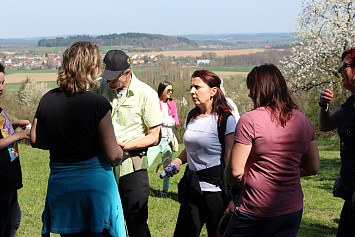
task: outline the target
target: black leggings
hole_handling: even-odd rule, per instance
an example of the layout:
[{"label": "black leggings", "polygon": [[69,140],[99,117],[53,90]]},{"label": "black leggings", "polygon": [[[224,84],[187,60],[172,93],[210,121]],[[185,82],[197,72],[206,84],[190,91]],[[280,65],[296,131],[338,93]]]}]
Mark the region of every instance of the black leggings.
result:
[{"label": "black leggings", "polygon": [[339,222],[337,234],[336,236],[339,237],[355,236],[355,211],[352,206],[351,197],[351,195],[350,195],[344,203]]},{"label": "black leggings", "polygon": [[209,236],[214,235],[216,232],[218,222],[226,209],[229,202],[225,196],[220,192],[208,192],[204,191],[202,201],[197,205],[185,201],[184,199],[182,202],[180,208],[177,222],[174,234],[174,237],[198,237],[204,224],[206,223],[207,231]]},{"label": "black leggings", "polygon": [[17,190],[9,193],[1,193],[0,196],[0,237],[11,237],[15,236],[15,234],[20,225],[21,217],[21,211],[18,203],[18,199]]}]

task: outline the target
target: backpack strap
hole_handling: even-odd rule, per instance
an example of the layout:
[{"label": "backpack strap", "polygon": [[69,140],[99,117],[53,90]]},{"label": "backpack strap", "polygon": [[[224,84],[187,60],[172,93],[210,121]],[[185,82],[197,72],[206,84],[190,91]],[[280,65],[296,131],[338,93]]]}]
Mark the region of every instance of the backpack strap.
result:
[{"label": "backpack strap", "polygon": [[222,150],[221,163],[222,164],[224,164],[224,157],[225,143],[224,139],[225,137],[226,127],[227,121],[229,116],[232,115],[230,111],[229,110],[225,110],[223,114],[219,115],[218,120],[218,135],[219,141],[221,145]]},{"label": "backpack strap", "polygon": [[[233,114],[228,110],[226,110],[222,113],[224,114],[219,115],[217,125],[219,142],[220,142],[222,150],[222,155],[221,159],[224,161],[224,157],[225,143],[224,139],[225,137],[226,126],[228,118],[228,117]],[[191,109],[188,113],[186,121],[186,127],[192,118],[192,113],[194,109]]]},{"label": "backpack strap", "polygon": [[[224,170],[226,166],[225,161],[224,163],[225,145],[225,136],[226,128],[228,117],[233,114],[228,110],[226,110],[220,115],[219,115],[217,124],[218,136],[222,151],[220,160],[221,164],[221,182],[219,186],[221,187],[223,192],[225,193],[228,198],[231,198],[229,194],[229,188],[225,181],[224,176]],[[190,121],[192,117],[192,113],[193,109],[188,112],[188,113],[186,121],[186,126]]]},{"label": "backpack strap", "polygon": [[226,182],[224,176],[224,171],[226,166],[224,158],[225,150],[225,136],[227,121],[229,116],[232,115],[230,111],[229,110],[225,110],[223,114],[219,115],[218,122],[218,133],[219,141],[221,145],[221,149],[222,149],[220,161],[221,163],[221,174],[222,182],[221,187],[224,192],[229,199],[231,199],[229,191],[229,187]]},{"label": "backpack strap", "polygon": [[191,109],[188,113],[186,121],[186,127],[190,121],[192,117],[192,113],[194,109]]}]

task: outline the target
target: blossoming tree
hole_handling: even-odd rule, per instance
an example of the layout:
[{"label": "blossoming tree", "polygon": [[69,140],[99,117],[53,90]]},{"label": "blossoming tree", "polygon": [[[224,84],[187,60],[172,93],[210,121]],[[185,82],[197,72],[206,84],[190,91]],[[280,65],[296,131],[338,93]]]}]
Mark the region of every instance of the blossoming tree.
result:
[{"label": "blossoming tree", "polygon": [[296,41],[295,45],[292,49],[292,53],[290,57],[281,61],[281,69],[285,74],[292,86],[292,91],[303,90],[307,91],[317,86],[324,84],[334,84],[339,82],[340,75],[337,71],[340,65],[340,58],[343,51],[355,46],[355,0],[305,0],[302,5],[302,9],[298,19],[295,37]]}]

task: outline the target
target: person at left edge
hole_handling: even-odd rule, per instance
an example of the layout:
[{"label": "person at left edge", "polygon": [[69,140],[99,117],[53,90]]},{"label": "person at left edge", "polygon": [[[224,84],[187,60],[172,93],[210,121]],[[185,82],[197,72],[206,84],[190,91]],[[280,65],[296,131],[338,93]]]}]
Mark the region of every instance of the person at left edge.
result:
[{"label": "person at left edge", "polygon": [[59,69],[57,82],[60,87],[50,90],[41,99],[34,118],[33,126],[31,130],[31,143],[33,147],[48,150],[50,155],[50,171],[45,206],[42,218],[43,226],[41,235],[50,237],[50,233],[57,233],[64,237],[82,236],[89,237],[111,236],[116,237],[125,237],[126,233],[121,202],[111,165],[116,165],[122,160],[123,152],[116,141],[112,124],[111,112],[112,108],[105,98],[88,91],[102,72],[101,51],[97,45],[91,42],[82,41],[73,43],[63,54],[63,62]]},{"label": "person at left edge", "polygon": [[113,108],[112,121],[118,143],[124,150],[123,161],[121,165],[114,168],[115,175],[122,201],[123,210],[129,237],[139,237],[150,236],[150,233],[147,222],[148,218],[148,199],[149,195],[148,164],[148,160],[146,154],[148,147],[159,144],[160,138],[160,129],[162,121],[157,92],[149,86],[138,79],[132,71],[130,59],[126,53],[120,50],[109,50],[104,57],[105,69],[99,81],[99,87],[93,88],[93,92],[103,95],[109,101]]},{"label": "person at left edge", "polygon": [[[19,158],[19,154],[17,141],[24,139],[29,139],[30,131],[27,129],[23,131],[15,133],[14,129],[20,127],[24,129],[30,122],[27,120],[18,120],[11,123],[10,119],[4,110],[0,106],[0,125],[1,129],[0,138],[0,237],[13,237],[19,227],[21,218],[21,212],[18,201],[17,189],[22,188],[22,176]],[[5,67],[0,63],[0,99],[4,96],[5,71]]]}]

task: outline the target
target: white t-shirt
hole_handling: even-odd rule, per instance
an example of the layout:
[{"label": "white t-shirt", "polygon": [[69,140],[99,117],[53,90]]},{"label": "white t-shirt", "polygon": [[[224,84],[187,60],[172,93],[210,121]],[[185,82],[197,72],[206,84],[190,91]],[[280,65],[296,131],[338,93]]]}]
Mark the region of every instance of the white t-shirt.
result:
[{"label": "white t-shirt", "polygon": [[[218,120],[218,116],[214,114],[204,118],[200,118],[196,119],[191,118],[189,124],[184,126],[186,130],[183,137],[184,144],[187,152],[187,160],[190,170],[194,172],[204,169],[216,166],[221,164],[221,154],[222,150],[220,142],[219,143],[217,124]],[[236,125],[235,117],[229,116],[227,120],[226,129],[225,135],[232,133],[234,133]],[[200,181],[201,190],[204,191],[222,191],[218,186],[205,182]]]},{"label": "white t-shirt", "polygon": [[231,112],[233,116],[234,116],[236,121],[238,122],[238,121],[240,117],[238,109],[236,105],[232,99],[228,97],[226,97],[226,100],[231,109]]},{"label": "white t-shirt", "polygon": [[163,122],[162,121],[161,132],[162,137],[161,140],[164,141],[171,140],[171,137],[173,134],[172,128],[175,124],[175,120],[170,116],[168,111],[168,107],[167,103],[165,103],[161,102],[161,106],[162,110],[161,109],[162,114]]}]

